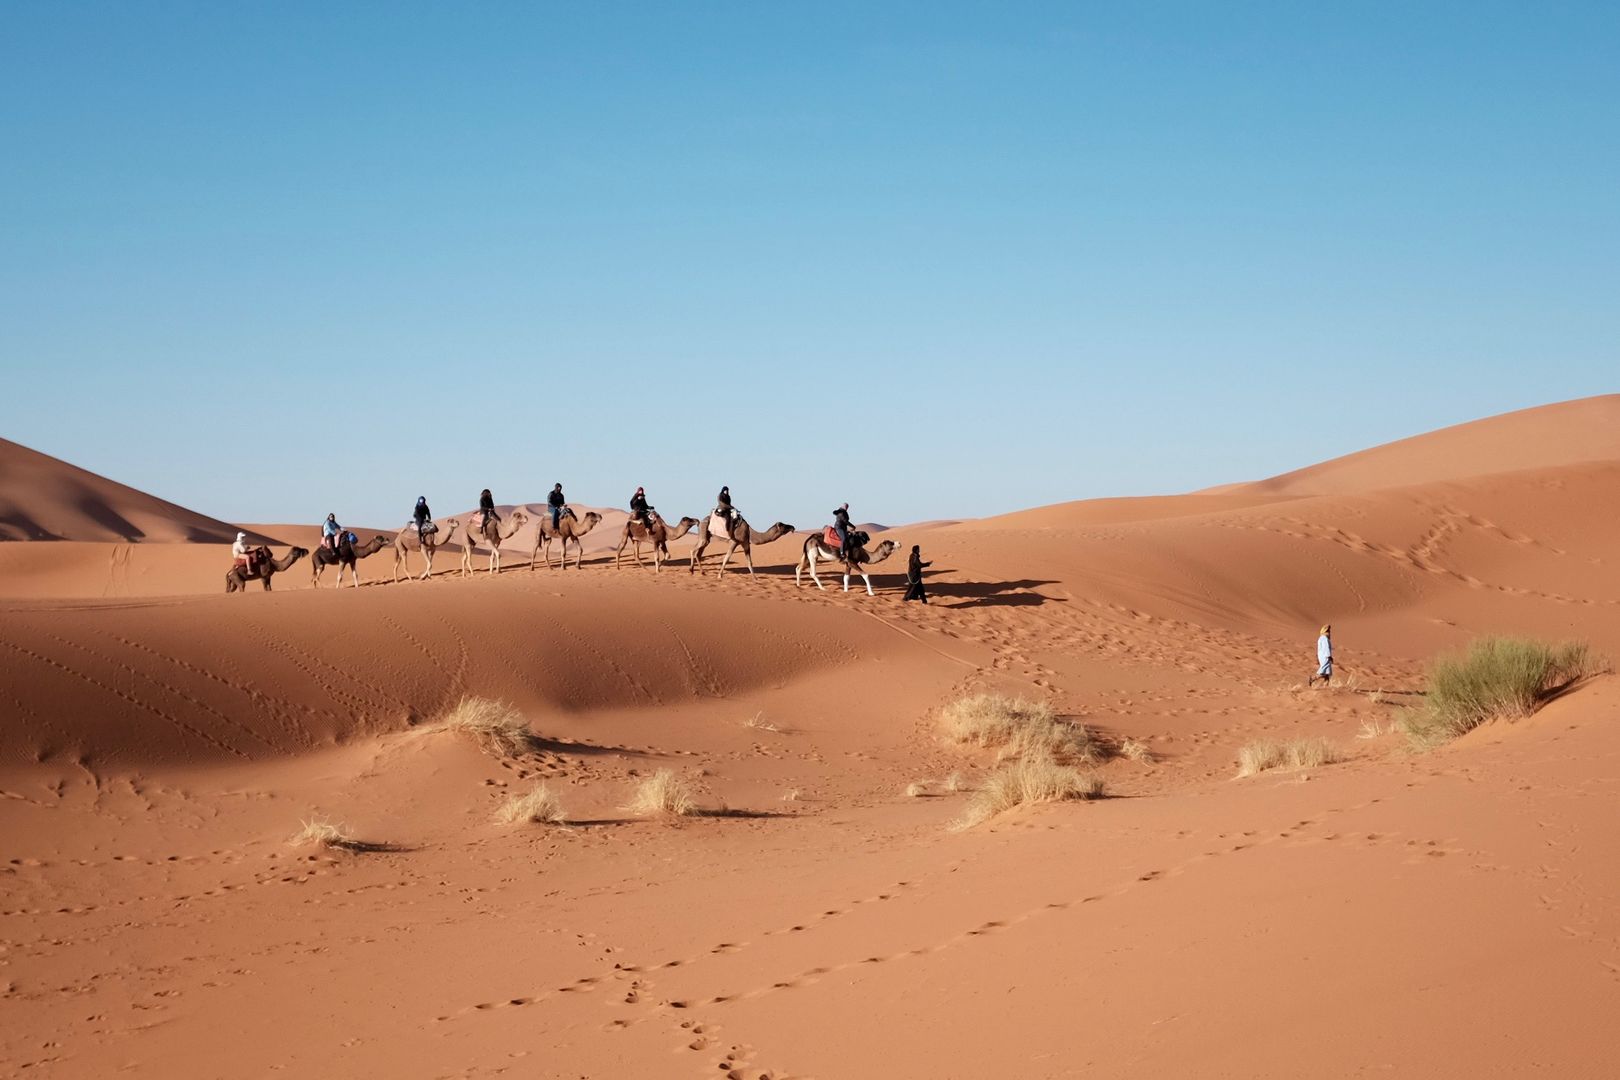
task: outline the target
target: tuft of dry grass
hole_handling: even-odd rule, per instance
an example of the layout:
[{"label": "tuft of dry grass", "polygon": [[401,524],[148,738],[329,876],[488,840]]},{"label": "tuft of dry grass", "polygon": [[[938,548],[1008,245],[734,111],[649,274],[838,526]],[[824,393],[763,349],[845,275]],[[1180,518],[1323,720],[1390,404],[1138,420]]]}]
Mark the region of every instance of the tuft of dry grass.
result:
[{"label": "tuft of dry grass", "polygon": [[967,790],[967,783],[965,778],[962,773],[958,772],[953,772],[946,778],[945,783],[946,790],[954,793]]},{"label": "tuft of dry grass", "polygon": [[1084,726],[1059,719],[1048,704],[996,694],[979,694],[958,699],[945,707],[940,714],[940,722],[948,739],[958,744],[997,749],[1000,759],[1046,757],[1061,761],[1092,762],[1103,756],[1103,747]]},{"label": "tuft of dry grass", "polygon": [[498,757],[517,757],[533,749],[535,740],[526,720],[516,708],[507,702],[471,696],[466,696],[430,726],[430,730],[458,733],[473,739],[488,753]]},{"label": "tuft of dry grass", "polygon": [[917,798],[928,794],[928,781],[920,781],[908,784],[904,791],[904,795],[909,798]]},{"label": "tuft of dry grass", "polygon": [[774,723],[765,719],[761,712],[757,712],[753,716],[743,721],[743,727],[774,733],[780,733],[780,728]]},{"label": "tuft of dry grass", "polygon": [[791,802],[800,801],[802,794],[801,790],[797,788],[792,788],[783,794],[780,801],[787,802]]},{"label": "tuft of dry grass", "polygon": [[566,822],[566,816],[558,796],[548,785],[542,782],[526,793],[512,796],[497,809],[495,815],[498,820],[509,824],[522,823],[540,823],[561,824]]},{"label": "tuft of dry grass", "polygon": [[952,832],[969,829],[1015,807],[1068,800],[1097,798],[1104,794],[1105,786],[1101,777],[1093,773],[1083,773],[1073,767],[1061,764],[1049,758],[1034,757],[1005,764],[989,776],[981,788],[974,794],[962,816],[950,825]]},{"label": "tuft of dry grass", "polygon": [[1431,666],[1426,697],[1422,707],[1407,710],[1400,721],[1411,743],[1420,750],[1442,744],[1494,719],[1522,719],[1571,683],[1602,670],[1581,641],[1552,646],[1528,638],[1488,637],[1475,640],[1464,653],[1439,657]]},{"label": "tuft of dry grass", "polygon": [[1274,769],[1295,770],[1315,768],[1344,760],[1344,755],[1324,738],[1317,737],[1281,742],[1269,739],[1258,740],[1242,747],[1239,752],[1239,778]]},{"label": "tuft of dry grass", "polygon": [[359,848],[360,844],[344,827],[320,818],[302,821],[302,829],[289,839],[289,846],[304,846],[313,844],[326,848],[334,848],[352,850]]},{"label": "tuft of dry grass", "polygon": [[1131,760],[1144,763],[1152,763],[1153,759],[1150,747],[1147,743],[1133,738],[1127,738],[1119,745],[1119,754]]},{"label": "tuft of dry grass", "polygon": [[692,782],[669,769],[660,769],[639,781],[625,810],[640,816],[686,816],[695,813],[697,791]]}]

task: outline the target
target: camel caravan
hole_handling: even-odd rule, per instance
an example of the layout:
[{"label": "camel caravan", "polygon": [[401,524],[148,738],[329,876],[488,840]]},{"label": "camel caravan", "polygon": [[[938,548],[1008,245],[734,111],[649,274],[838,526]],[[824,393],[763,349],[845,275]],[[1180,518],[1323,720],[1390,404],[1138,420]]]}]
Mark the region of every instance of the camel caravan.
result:
[{"label": "camel caravan", "polygon": [[[393,582],[431,579],[436,550],[455,541],[460,530],[460,577],[474,576],[473,558],[480,547],[488,551],[487,574],[502,572],[502,549],[533,521],[535,527],[528,568],[567,569],[572,544],[575,570],[583,568],[584,537],[601,524],[604,515],[593,510],[580,514],[565,502],[559,482],[549,495],[546,509],[535,518],[520,508],[501,516],[488,489],[481,493],[479,510],[464,520],[450,517],[442,528],[433,520],[425,496],[418,499],[411,521],[392,537],[377,533],[367,540],[338,524],[335,514],[326,515],[318,548],[293,547],[280,559],[273,558],[268,546],[247,544],[246,533],[239,533],[226,579],[226,592],[245,591],[249,581],[259,580],[268,592],[272,577],[306,556],[311,559],[311,585],[320,588],[325,568],[336,565],[339,588],[346,573],[355,588],[361,584],[359,561],[388,547],[394,552]],[[689,574],[708,569],[705,560],[718,553],[714,574],[723,578],[735,554],[750,576],[756,575],[752,550],[795,532],[793,525],[779,521],[760,532],[732,507],[728,488],[722,488],[715,509],[701,518],[681,517],[672,527],[646,499],[644,489],[638,488],[613,553],[613,566],[619,569],[627,546],[637,567],[644,566],[643,547],[647,549],[655,574],[671,559],[669,543],[690,535],[697,541],[689,557]],[[826,590],[817,567],[841,570],[845,592],[858,574],[869,595],[875,595],[868,568],[889,558],[898,546],[888,539],[871,548],[871,534],[850,526],[847,502],[834,512],[834,523],[807,536],[793,576],[798,587],[806,570],[817,589]],[[422,573],[413,574],[411,555],[421,554]]]}]

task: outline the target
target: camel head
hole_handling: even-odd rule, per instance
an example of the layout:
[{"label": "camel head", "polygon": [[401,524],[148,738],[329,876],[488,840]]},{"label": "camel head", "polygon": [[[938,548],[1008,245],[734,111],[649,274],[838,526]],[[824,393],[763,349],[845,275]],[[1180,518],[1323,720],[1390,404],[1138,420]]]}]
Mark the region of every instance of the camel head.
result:
[{"label": "camel head", "polygon": [[586,513],[584,520],[586,525],[593,527],[602,521],[602,516],[599,512],[591,511]]},{"label": "camel head", "polygon": [[899,546],[894,540],[885,540],[873,551],[869,553],[868,563],[881,562],[890,556]]}]

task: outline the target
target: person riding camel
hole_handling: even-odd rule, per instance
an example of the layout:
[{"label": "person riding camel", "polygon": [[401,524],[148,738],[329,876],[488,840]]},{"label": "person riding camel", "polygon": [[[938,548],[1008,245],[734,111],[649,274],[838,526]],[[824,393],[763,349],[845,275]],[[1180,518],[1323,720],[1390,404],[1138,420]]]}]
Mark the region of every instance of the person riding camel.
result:
[{"label": "person riding camel", "polygon": [[432,524],[432,515],[425,497],[420,495],[413,510],[413,520],[420,538],[435,530]]},{"label": "person riding camel", "polygon": [[734,511],[728,486],[723,486],[717,497],[717,503],[714,513],[724,519],[728,525],[733,521]]},{"label": "person riding camel", "polygon": [[495,513],[494,501],[490,489],[486,488],[481,491],[479,503],[479,509],[481,513],[479,531],[483,532],[487,530],[488,522],[492,516],[498,524],[500,520],[499,515]]},{"label": "person riding camel", "polygon": [[561,483],[557,482],[548,496],[548,505],[550,513],[552,529],[555,531],[559,526],[561,515],[566,506],[566,502]]},{"label": "person riding camel", "polygon": [[848,555],[849,538],[851,530],[849,514],[849,504],[846,502],[833,512],[834,521],[833,528],[840,542],[839,557],[847,559]]},{"label": "person riding camel", "polygon": [[232,546],[233,563],[242,567],[251,574],[253,567],[255,549],[250,547],[247,543],[247,533],[239,531]]},{"label": "person riding camel", "polygon": [[635,493],[632,497],[629,504],[633,519],[641,524],[645,528],[650,528],[650,512],[654,509],[646,499],[644,488],[638,486]]},{"label": "person riding camel", "polygon": [[334,513],[329,513],[322,526],[322,545],[335,554],[337,550],[340,537],[343,531],[336,518]]}]

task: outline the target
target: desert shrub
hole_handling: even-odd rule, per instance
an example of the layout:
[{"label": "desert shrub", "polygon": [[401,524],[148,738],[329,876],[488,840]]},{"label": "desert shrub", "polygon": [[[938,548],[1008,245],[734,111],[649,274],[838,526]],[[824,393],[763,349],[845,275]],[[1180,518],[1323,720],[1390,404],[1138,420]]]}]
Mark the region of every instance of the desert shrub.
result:
[{"label": "desert shrub", "polygon": [[1527,638],[1489,637],[1474,641],[1465,651],[1440,657],[1431,665],[1425,703],[1406,712],[1401,722],[1410,741],[1423,748],[1451,740],[1493,719],[1517,719],[1528,715],[1554,693],[1593,670],[1586,644],[1577,642],[1553,646]]},{"label": "desert shrub", "polygon": [[1097,798],[1103,794],[1104,782],[1099,776],[1078,770],[1045,757],[1033,757],[1005,764],[990,775],[970,800],[964,813],[951,827],[955,831],[971,828],[1015,807],[1066,800]]},{"label": "desert shrub", "polygon": [[1239,752],[1239,777],[1245,777],[1273,769],[1297,770],[1319,767],[1342,760],[1344,755],[1323,738],[1307,738],[1283,742],[1267,739],[1258,740],[1242,747]]},{"label": "desert shrub", "polygon": [[966,779],[961,772],[953,772],[945,780],[945,789],[953,793],[967,790],[968,785]]},{"label": "desert shrub", "polygon": [[302,822],[301,830],[289,839],[290,846],[316,845],[327,848],[355,849],[359,846],[357,841],[343,826],[337,825],[323,819],[318,818]]},{"label": "desert shrub", "polygon": [[1120,744],[1118,752],[1122,756],[1131,760],[1146,763],[1152,763],[1153,759],[1151,749],[1147,743],[1133,738],[1126,738]]},{"label": "desert shrub", "polygon": [[904,791],[904,795],[909,798],[916,798],[928,794],[928,781],[920,781],[908,784]]},{"label": "desert shrub", "polygon": [[463,698],[431,726],[432,730],[458,733],[473,739],[487,752],[498,757],[517,757],[533,748],[534,738],[523,715],[512,705],[504,701],[468,696]]},{"label": "desert shrub", "polygon": [[940,722],[947,737],[958,744],[998,749],[1000,758],[1050,757],[1059,760],[1090,762],[1101,756],[1101,746],[1085,727],[1058,718],[1048,704],[994,694],[980,694],[959,699],[946,706],[941,713]]},{"label": "desert shrub", "polygon": [[692,782],[669,769],[661,769],[639,781],[625,810],[640,816],[685,816],[696,812],[696,790]]},{"label": "desert shrub", "polygon": [[498,820],[508,823],[544,823],[561,824],[567,820],[558,797],[546,783],[540,783],[527,793],[512,796],[497,809],[496,816]]}]

